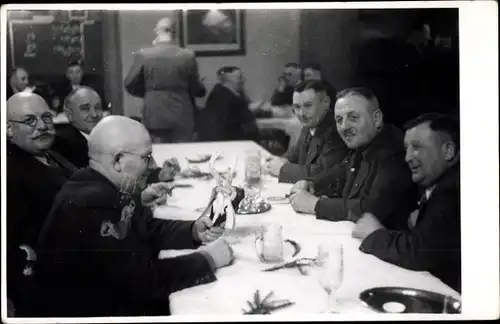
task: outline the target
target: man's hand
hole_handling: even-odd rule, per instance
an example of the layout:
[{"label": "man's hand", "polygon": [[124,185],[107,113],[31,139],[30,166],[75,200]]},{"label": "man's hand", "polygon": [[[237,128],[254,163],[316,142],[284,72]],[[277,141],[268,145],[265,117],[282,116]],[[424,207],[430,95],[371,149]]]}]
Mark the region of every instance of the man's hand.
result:
[{"label": "man's hand", "polygon": [[312,181],[303,180],[299,180],[301,181],[296,182],[293,186],[290,193],[291,194],[297,193],[299,191],[306,191],[312,194],[314,194],[314,185]]},{"label": "man's hand", "polygon": [[199,218],[195,222],[193,226],[193,238],[198,241],[202,243],[208,243],[214,241],[221,236],[224,232],[225,222],[218,226],[213,226],[213,223],[207,215],[204,215]]},{"label": "man's hand", "polygon": [[304,190],[300,190],[291,194],[289,199],[293,209],[297,212],[311,214],[315,214],[315,208],[317,201],[318,203],[319,198],[308,192]]},{"label": "man's hand", "polygon": [[150,185],[142,191],[141,195],[141,199],[142,205],[148,207],[152,207],[165,204],[167,200],[167,196],[171,196],[174,185],[169,183],[159,182]]},{"label": "man's hand", "polygon": [[213,258],[215,268],[220,268],[228,265],[232,262],[234,258],[234,254],[232,249],[228,243],[223,239],[219,239],[210,243],[199,248],[200,252],[209,254]]},{"label": "man's hand", "polygon": [[354,238],[364,239],[372,233],[378,229],[385,228],[380,222],[373,214],[369,213],[364,213],[361,218],[357,222],[355,228],[352,234]]},{"label": "man's hand", "polygon": [[287,162],[287,158],[277,157],[271,157],[273,158],[269,158],[264,167],[267,173],[271,175],[276,177],[279,176],[280,171],[282,166]]},{"label": "man's hand", "polygon": [[170,158],[172,159],[167,159],[163,164],[162,170],[160,172],[158,176],[159,180],[165,182],[174,180],[175,175],[177,175],[180,171],[180,166],[178,160],[175,158]]}]

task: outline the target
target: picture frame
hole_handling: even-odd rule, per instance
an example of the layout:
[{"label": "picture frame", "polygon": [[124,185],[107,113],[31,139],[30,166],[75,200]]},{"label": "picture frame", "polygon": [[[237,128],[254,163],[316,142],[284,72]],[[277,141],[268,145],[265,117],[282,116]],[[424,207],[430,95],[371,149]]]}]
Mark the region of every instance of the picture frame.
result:
[{"label": "picture frame", "polygon": [[186,48],[193,50],[197,56],[228,56],[245,55],[245,37],[244,10],[182,10],[180,22],[181,32],[180,40],[182,45]]},{"label": "picture frame", "polygon": [[69,13],[69,20],[83,20],[83,21],[88,19],[88,11],[86,10],[70,10]]}]

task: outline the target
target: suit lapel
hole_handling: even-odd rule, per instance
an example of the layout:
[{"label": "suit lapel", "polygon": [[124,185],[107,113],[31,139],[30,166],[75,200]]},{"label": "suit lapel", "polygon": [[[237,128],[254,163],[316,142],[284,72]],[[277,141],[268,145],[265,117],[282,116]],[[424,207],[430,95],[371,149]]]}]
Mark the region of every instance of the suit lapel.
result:
[{"label": "suit lapel", "polygon": [[367,178],[369,171],[368,164],[366,163],[360,163],[358,167],[358,170],[356,175],[353,180],[353,184],[352,184],[348,199],[352,199],[354,197],[358,196],[360,191],[364,184],[367,180]]},{"label": "suit lapel", "polygon": [[310,133],[309,134],[310,141],[307,150],[307,154],[305,163],[306,165],[310,164],[316,159],[319,152],[322,140],[318,137],[317,136],[313,136],[312,137]]}]

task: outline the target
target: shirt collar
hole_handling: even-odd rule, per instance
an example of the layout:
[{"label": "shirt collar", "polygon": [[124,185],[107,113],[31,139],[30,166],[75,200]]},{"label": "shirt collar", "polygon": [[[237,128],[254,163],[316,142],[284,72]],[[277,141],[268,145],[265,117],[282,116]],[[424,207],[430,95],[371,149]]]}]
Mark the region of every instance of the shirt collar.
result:
[{"label": "shirt collar", "polygon": [[81,131],[78,131],[88,140],[89,139],[89,135]]}]

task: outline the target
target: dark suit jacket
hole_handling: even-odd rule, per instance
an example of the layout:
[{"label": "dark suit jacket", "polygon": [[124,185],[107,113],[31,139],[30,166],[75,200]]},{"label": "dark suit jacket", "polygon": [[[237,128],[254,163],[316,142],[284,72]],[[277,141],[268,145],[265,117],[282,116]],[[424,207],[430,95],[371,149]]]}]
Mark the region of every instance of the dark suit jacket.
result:
[{"label": "dark suit jacket", "polygon": [[259,141],[259,132],[256,123],[256,119],[249,109],[247,100],[242,96],[236,94],[226,87],[220,84],[216,84],[212,90],[208,98],[204,109],[200,111],[199,141],[221,141],[250,140]]},{"label": "dark suit jacket", "polygon": [[461,292],[461,240],[460,217],[460,177],[459,166],[457,165],[446,172],[438,182],[428,201],[419,208],[419,215],[414,228],[410,230],[406,227],[399,230],[381,229],[374,232],[364,239],[360,247],[361,251],[374,255],[383,260],[411,270],[420,271],[428,271],[457,291]]},{"label": "dark suit jacket", "polygon": [[58,124],[56,127],[56,137],[52,149],[62,155],[78,168],[83,168],[88,166],[89,157],[88,156],[88,143],[86,138],[75,127],[70,124]]},{"label": "dark suit jacket", "polygon": [[293,103],[293,99],[294,87],[292,86],[286,86],[283,92],[279,91],[276,89],[273,94],[271,100],[271,104],[274,106],[292,105]]},{"label": "dark suit jacket", "polygon": [[150,130],[184,129],[193,133],[194,124],[193,109],[193,97],[204,97],[206,89],[199,79],[198,68],[194,52],[172,44],[160,43],[152,47],[141,49],[134,54],[134,62],[124,82],[127,92],[133,96],[144,98],[143,124]]},{"label": "dark suit jacket", "polygon": [[[79,171],[66,183],[57,197],[52,210],[40,234],[39,246],[40,256],[37,266],[40,293],[48,290],[43,287],[50,287],[51,294],[46,296],[44,316],[54,317],[61,316],[118,316],[169,315],[168,296],[172,292],[216,280],[212,267],[211,259],[199,252],[172,258],[158,259],[158,252],[165,249],[196,249],[200,244],[194,241],[192,230],[193,222],[154,219],[150,209],[141,206],[140,198],[136,197],[132,200],[123,195],[106,177],[88,167]],[[135,206],[129,214],[125,207],[129,207],[133,200]],[[119,232],[124,236],[114,236]]]},{"label": "dark suit jacket", "polygon": [[285,156],[288,160],[281,169],[279,175],[279,182],[292,183],[305,179],[313,181],[320,177],[332,167],[337,164],[341,163],[343,159],[347,156],[348,150],[337,131],[333,113],[332,111],[328,111],[324,118],[317,127],[313,137],[310,133],[310,129],[306,127],[303,128],[295,146],[291,147]]},{"label": "dark suit jacket", "polygon": [[[335,221],[346,220],[357,221],[364,212],[369,212],[375,215],[385,225],[392,228],[401,224],[406,224],[407,216],[415,207],[415,201],[418,201],[418,187],[413,183],[410,171],[404,159],[405,151],[403,144],[403,132],[392,125],[385,125],[383,129],[369,145],[368,147],[359,149],[350,153],[349,157],[339,167],[331,169],[331,174],[317,180],[316,185],[321,182],[324,187],[325,182],[332,184],[333,192],[328,195],[331,197],[321,197],[315,207],[316,218]],[[346,181],[342,191],[341,197],[333,197],[336,193],[338,177],[345,177]],[[359,166],[355,165],[356,156],[360,157]]]},{"label": "dark suit jacket", "polygon": [[30,311],[25,309],[30,293],[27,283],[30,279],[23,275],[23,271],[27,264],[26,255],[19,247],[24,244],[36,249],[36,242],[43,223],[51,208],[53,200],[65,182],[72,174],[76,170],[74,166],[56,152],[49,151],[48,154],[62,167],[58,169],[49,167],[37,160],[33,156],[14,145],[7,142],[7,254],[7,283],[8,295],[13,301],[20,315]]}]

